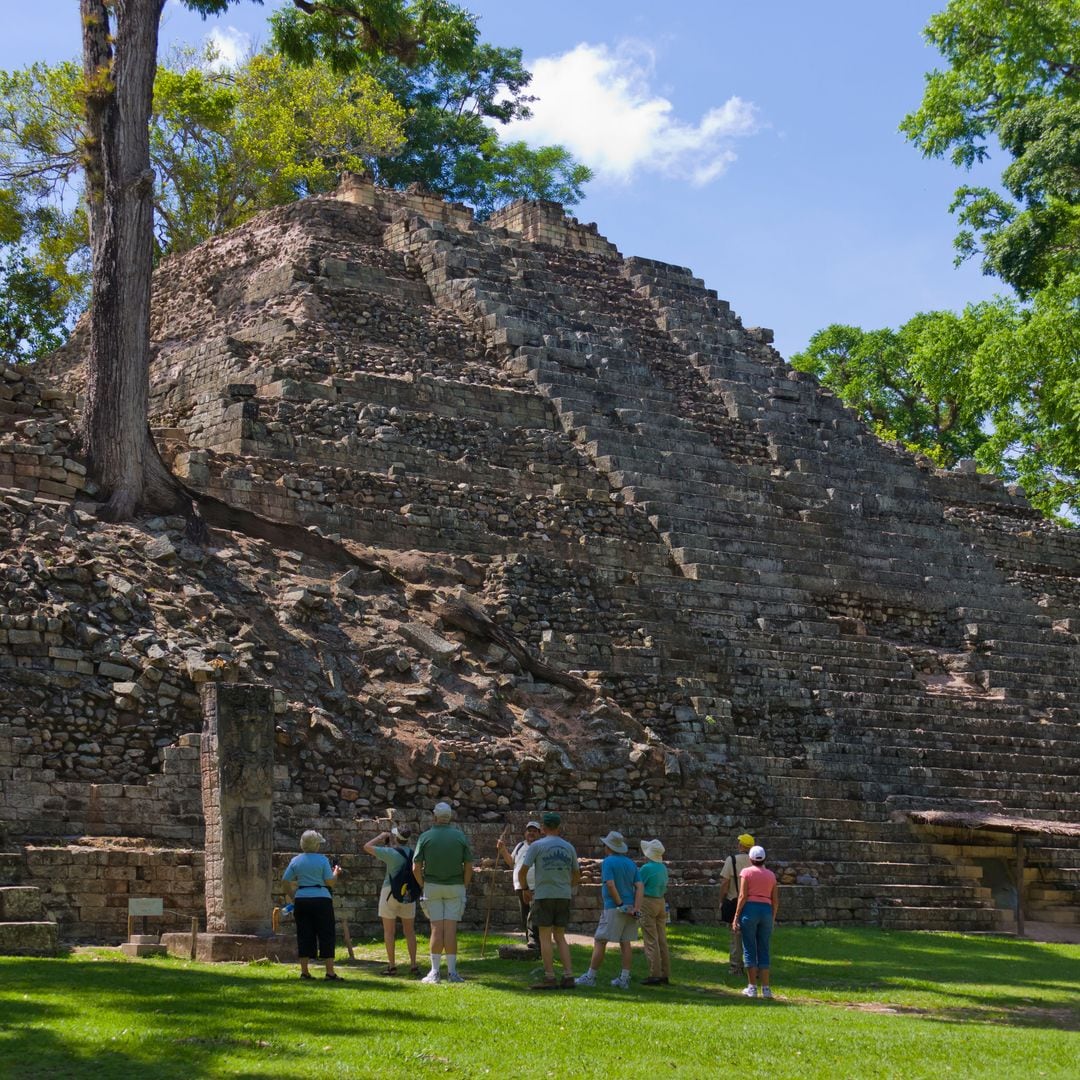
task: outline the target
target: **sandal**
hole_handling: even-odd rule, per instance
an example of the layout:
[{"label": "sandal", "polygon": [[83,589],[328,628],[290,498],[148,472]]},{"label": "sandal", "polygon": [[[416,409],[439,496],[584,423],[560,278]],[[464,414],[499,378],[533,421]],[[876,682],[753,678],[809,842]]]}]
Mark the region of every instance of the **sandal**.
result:
[{"label": "sandal", "polygon": [[418,965],[412,965],[409,970],[410,976],[419,978],[421,975],[421,971]]},{"label": "sandal", "polygon": [[313,976],[309,973],[300,973],[299,978],[302,980],[312,980]]},{"label": "sandal", "polygon": [[381,975],[388,976],[395,976],[399,973],[397,967],[393,965],[387,965],[380,973]]},{"label": "sandal", "polygon": [[340,976],[335,973],[329,973],[324,976],[324,980],[335,981],[344,981],[341,976]]}]

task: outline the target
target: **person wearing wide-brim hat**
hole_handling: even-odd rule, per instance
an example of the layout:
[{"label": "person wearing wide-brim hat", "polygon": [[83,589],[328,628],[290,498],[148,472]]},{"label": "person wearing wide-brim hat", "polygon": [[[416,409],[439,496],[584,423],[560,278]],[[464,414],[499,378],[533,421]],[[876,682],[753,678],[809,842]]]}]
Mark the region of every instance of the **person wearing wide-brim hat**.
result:
[{"label": "person wearing wide-brim hat", "polygon": [[594,936],[594,947],[589,969],[575,981],[578,986],[593,986],[604,957],[608,942],[618,942],[623,966],[620,975],[611,980],[611,985],[622,990],[630,987],[632,944],[638,935],[637,918],[643,894],[643,886],[638,868],[628,856],[628,846],[622,834],[613,830],[599,840],[606,854],[601,865],[601,887],[603,908],[598,926]]},{"label": "person wearing wide-brim hat", "polygon": [[670,959],[666,935],[666,908],[665,897],[669,876],[668,869],[663,861],[665,850],[663,843],[658,839],[640,841],[640,846],[646,860],[639,869],[643,890],[643,894],[640,904],[640,922],[649,972],[641,985],[668,985],[670,981]]},{"label": "person wearing wide-brim hat", "polygon": [[741,930],[748,985],[742,992],[746,997],[757,998],[759,984],[762,998],[771,999],[773,995],[770,985],[770,942],[778,908],[777,879],[773,872],[765,868],[766,852],[762,846],[754,845],[749,852],[750,866],[740,872],[740,892],[733,925],[737,924]]}]

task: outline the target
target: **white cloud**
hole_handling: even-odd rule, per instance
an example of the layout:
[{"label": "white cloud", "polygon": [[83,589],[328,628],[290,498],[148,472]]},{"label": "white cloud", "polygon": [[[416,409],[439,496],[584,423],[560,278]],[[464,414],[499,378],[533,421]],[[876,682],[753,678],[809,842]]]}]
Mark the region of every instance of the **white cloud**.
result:
[{"label": "white cloud", "polygon": [[628,183],[638,171],[653,171],[702,186],[719,177],[736,158],[732,140],[753,134],[758,128],[756,106],[734,95],[721,105],[709,109],[695,125],[678,118],[670,101],[653,90],[654,54],[645,43],[623,42],[616,49],[583,43],[563,55],[542,58],[529,64],[534,76],[529,90],[540,99],[532,104],[533,118],[513,123],[508,135],[534,144],[561,143],[604,178]]},{"label": "white cloud", "polygon": [[217,54],[213,67],[218,70],[237,67],[247,56],[251,50],[252,40],[250,35],[232,26],[214,27],[206,37],[207,42]]}]

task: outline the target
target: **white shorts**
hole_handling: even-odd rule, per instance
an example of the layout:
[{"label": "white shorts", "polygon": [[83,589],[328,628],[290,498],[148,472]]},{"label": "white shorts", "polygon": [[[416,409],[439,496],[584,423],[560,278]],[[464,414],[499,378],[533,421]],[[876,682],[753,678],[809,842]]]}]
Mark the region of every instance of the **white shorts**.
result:
[{"label": "white shorts", "polygon": [[614,908],[604,908],[594,938],[599,941],[614,942],[618,943],[637,940],[638,934],[638,924],[635,918]]},{"label": "white shorts", "polygon": [[424,887],[424,894],[420,902],[424,913],[430,921],[460,921],[464,913],[466,901],[466,887],[462,884],[441,884],[427,882]]},{"label": "white shorts", "polygon": [[407,921],[415,919],[416,909],[416,902],[404,903],[400,902],[390,896],[390,885],[385,883],[380,891],[378,913],[380,918],[389,919],[400,918]]}]

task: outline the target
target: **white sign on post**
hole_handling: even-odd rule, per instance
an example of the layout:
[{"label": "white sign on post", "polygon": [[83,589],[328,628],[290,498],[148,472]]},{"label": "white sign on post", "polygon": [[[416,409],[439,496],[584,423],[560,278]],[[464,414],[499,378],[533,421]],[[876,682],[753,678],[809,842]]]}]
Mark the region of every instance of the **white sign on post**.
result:
[{"label": "white sign on post", "polygon": [[163,898],[130,898],[128,904],[128,916],[163,916]]}]

